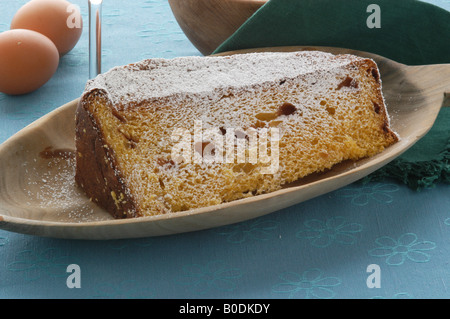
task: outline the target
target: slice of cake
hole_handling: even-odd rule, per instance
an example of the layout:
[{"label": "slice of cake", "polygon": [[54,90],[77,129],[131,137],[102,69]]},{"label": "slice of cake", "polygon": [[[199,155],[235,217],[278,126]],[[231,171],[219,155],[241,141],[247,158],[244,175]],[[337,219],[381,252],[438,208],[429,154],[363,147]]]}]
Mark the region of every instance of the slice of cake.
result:
[{"label": "slice of cake", "polygon": [[126,218],[178,212],[227,202],[278,190],[285,185],[313,173],[324,171],[345,160],[356,160],[376,154],[399,139],[389,128],[389,119],[382,94],[380,76],[375,61],[350,55],[337,55],[315,51],[303,51],[290,53],[261,53],[241,54],[223,57],[186,57],[171,59],[151,59],[113,69],[89,81],[79,103],[76,116],[76,142],[77,152],[76,181],[91,199],[117,218]]}]

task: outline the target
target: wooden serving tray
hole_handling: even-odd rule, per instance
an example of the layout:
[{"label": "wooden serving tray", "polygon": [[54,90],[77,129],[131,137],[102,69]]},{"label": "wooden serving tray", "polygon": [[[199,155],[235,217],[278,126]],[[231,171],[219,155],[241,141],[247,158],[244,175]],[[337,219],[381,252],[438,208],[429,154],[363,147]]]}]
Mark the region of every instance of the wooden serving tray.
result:
[{"label": "wooden serving tray", "polygon": [[112,239],[157,236],[201,230],[239,222],[261,216],[307,200],[342,187],[358,180],[390,162],[409,148],[430,130],[442,106],[450,104],[446,92],[450,92],[450,65],[407,66],[373,54],[338,48],[312,47],[280,47],[228,52],[221,55],[261,51],[288,51],[317,49],[334,53],[349,53],[374,59],[379,66],[392,129],[399,134],[401,140],[378,155],[354,162],[345,162],[322,174],[312,175],[279,191],[209,207],[171,214],[122,220],[115,220],[89,200],[76,186],[74,180],[74,145],[75,125],[74,118],[77,101],[72,101],[41,118],[14,135],[0,146],[0,228],[9,231],[51,237],[81,239]]}]

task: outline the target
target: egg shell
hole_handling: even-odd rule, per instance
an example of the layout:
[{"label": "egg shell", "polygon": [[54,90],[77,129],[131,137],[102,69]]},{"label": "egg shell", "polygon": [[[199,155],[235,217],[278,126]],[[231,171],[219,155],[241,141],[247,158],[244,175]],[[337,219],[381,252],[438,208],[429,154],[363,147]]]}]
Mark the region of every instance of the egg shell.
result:
[{"label": "egg shell", "polygon": [[37,32],[30,30],[17,29],[15,30],[10,30],[0,33],[0,92],[12,95],[17,95],[29,93],[39,88],[47,82],[53,76],[57,69],[59,64],[59,54],[57,49],[53,42],[45,36]]},{"label": "egg shell", "polygon": [[82,34],[83,23],[80,11],[78,7],[65,0],[31,0],[20,8],[12,18],[10,29],[27,29],[39,32],[51,39],[55,44],[58,49],[61,57],[74,48]]}]

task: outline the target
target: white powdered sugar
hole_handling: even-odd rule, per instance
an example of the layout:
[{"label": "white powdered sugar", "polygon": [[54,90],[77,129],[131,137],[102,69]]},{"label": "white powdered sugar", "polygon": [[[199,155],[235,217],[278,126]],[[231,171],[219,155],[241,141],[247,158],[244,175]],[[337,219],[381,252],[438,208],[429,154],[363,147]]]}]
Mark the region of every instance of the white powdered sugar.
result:
[{"label": "white powdered sugar", "polygon": [[27,160],[24,160],[21,165],[23,182],[21,184],[23,188],[20,190],[27,200],[24,203],[36,219],[47,219],[59,222],[69,222],[76,223],[98,221],[111,219],[109,215],[105,214],[87,198],[75,182],[75,156],[69,156],[69,150],[65,155],[52,157],[48,158],[41,156],[34,157],[33,153],[27,152]]},{"label": "white powdered sugar", "polygon": [[228,56],[213,56],[205,57],[195,56],[170,59],[149,59],[125,66],[116,67],[88,82],[86,86],[85,93],[95,89],[105,90],[113,104],[120,104],[124,106],[130,103],[148,101],[164,97],[187,94],[196,95],[204,93],[210,93],[217,89],[240,87],[249,87],[256,84],[296,77],[303,74],[312,74],[320,70],[324,71],[337,69],[354,61],[355,57],[348,55],[335,56],[329,53],[317,51],[302,51],[298,52],[272,52],[239,54]]}]

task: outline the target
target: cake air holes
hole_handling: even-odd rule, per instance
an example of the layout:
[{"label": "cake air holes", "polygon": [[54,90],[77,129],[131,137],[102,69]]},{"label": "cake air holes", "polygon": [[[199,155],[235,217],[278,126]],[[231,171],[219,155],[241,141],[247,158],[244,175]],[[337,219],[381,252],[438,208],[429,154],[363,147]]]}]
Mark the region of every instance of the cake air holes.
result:
[{"label": "cake air holes", "polygon": [[336,109],[333,107],[327,107],[326,110],[329,114],[333,116],[334,114],[335,116]]},{"label": "cake air holes", "polygon": [[256,118],[261,121],[267,122],[276,119],[278,116],[278,114],[274,112],[269,112],[271,113],[260,113],[256,114]]}]

